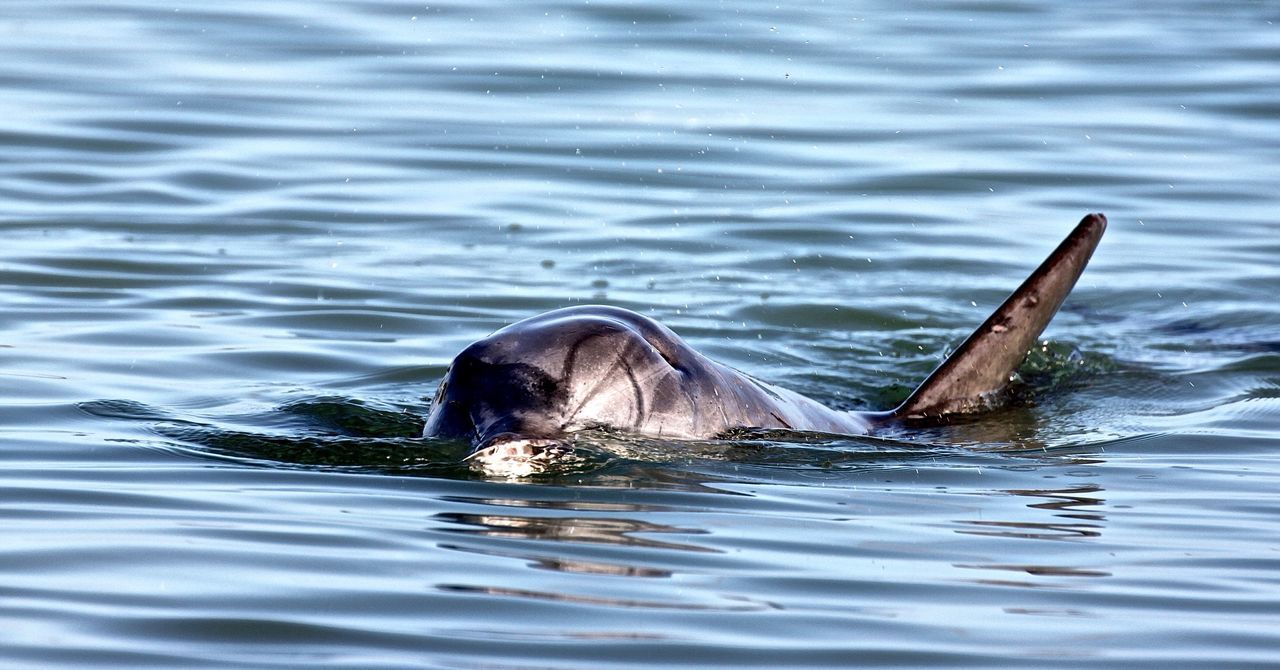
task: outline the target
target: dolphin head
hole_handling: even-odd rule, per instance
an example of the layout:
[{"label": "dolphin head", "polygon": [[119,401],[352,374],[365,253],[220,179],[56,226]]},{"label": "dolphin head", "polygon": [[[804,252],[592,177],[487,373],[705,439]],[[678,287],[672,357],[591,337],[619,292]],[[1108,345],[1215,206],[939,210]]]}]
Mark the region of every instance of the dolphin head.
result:
[{"label": "dolphin head", "polygon": [[672,411],[673,398],[685,398],[680,373],[673,365],[663,332],[646,332],[647,322],[637,321],[621,309],[578,307],[552,312],[508,326],[468,346],[454,359],[437,392],[423,434],[429,436],[466,440],[474,447],[472,457],[534,458],[554,455],[568,433],[596,426],[638,429]]},{"label": "dolphin head", "polygon": [[555,439],[563,433],[561,420],[567,400],[567,390],[563,380],[553,375],[536,361],[523,361],[509,353],[511,342],[489,338],[470,345],[453,360],[436,393],[424,432],[428,436],[468,440],[478,450],[496,442],[520,439]]}]

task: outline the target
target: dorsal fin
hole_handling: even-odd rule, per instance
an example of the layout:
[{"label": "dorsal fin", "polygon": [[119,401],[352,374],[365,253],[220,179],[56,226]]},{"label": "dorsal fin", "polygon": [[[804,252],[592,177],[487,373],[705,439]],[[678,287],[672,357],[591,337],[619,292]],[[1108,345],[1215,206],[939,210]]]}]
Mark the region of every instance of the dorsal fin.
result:
[{"label": "dorsal fin", "polygon": [[987,408],[989,398],[1007,385],[1009,378],[1057,311],[1083,271],[1106,228],[1107,220],[1101,213],[1086,216],[1059,246],[989,318],[970,335],[956,351],[940,364],[904,403],[890,413],[892,419],[923,419],[947,414],[971,412]]}]

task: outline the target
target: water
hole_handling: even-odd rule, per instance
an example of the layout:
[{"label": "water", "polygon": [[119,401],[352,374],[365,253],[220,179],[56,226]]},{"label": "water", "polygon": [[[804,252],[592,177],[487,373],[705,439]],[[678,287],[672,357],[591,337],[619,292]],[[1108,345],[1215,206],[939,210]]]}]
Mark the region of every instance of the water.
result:
[{"label": "water", "polygon": [[[1280,664],[1280,275],[1276,183],[1280,183],[1280,17],[1271,3],[816,3],[573,3],[225,2],[211,8],[130,0],[112,3],[6,2],[0,10],[0,487],[0,664],[12,667],[382,667],[623,668],[647,666],[1254,667]],[[416,438],[430,395],[454,352],[503,324],[558,306],[597,301],[653,314],[716,359],[842,408],[884,408],[901,399],[1089,210],[1107,212],[1112,228],[1006,410],[944,428],[868,439],[747,434],[724,441],[681,445],[598,435],[589,461],[530,480],[493,480],[459,465],[460,447]]]}]

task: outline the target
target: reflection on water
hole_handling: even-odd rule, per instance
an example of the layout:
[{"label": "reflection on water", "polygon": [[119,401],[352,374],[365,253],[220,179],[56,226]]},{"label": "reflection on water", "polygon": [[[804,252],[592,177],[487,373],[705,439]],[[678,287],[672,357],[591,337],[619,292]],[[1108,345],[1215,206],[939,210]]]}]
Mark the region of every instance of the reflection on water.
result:
[{"label": "reflection on water", "polygon": [[639,534],[660,534],[667,533],[688,534],[698,532],[653,523],[614,517],[600,518],[566,517],[528,517],[504,515],[479,515],[448,513],[437,517],[452,523],[476,527],[469,529],[454,529],[450,531],[466,534],[480,534],[490,537],[529,539],[559,542],[596,543],[690,551],[712,551],[695,545],[655,540]]},{"label": "reflection on water", "polygon": [[[1097,510],[1079,509],[1096,506],[1104,506],[1106,501],[1100,497],[1104,490],[1098,485],[1086,485],[1070,489],[1056,490],[1012,490],[1008,492],[1014,495],[1048,499],[1048,501],[1029,505],[1028,508],[1052,510],[1057,517],[1103,522],[1106,517]],[[1102,463],[1101,459],[1085,461],[1076,458],[1072,465],[1081,463],[1091,465]]]},{"label": "reflection on water", "polygon": [[[960,529],[955,532],[962,534],[1001,538],[1065,541],[1093,540],[1102,536],[1106,518],[1102,511],[1106,506],[1106,499],[1101,496],[1105,492],[1099,485],[1084,485],[1062,489],[1026,490],[1008,490],[1001,493],[1022,498],[1027,497],[1044,501],[1027,504],[1025,509],[1050,511],[1053,520],[1039,521],[962,520],[957,522],[979,529]],[[1066,578],[1091,577],[1110,577],[1110,571],[1057,564],[1011,564],[994,562],[990,563],[954,563],[955,568],[1010,572],[1031,577]],[[1067,588],[1072,586],[1072,581],[1054,580],[975,578],[974,582],[996,586],[1009,586],[1031,588]],[[1074,465],[1096,465],[1104,462],[1097,459],[1072,459]],[[1064,559],[1069,557],[1094,562],[1096,557],[1062,554]],[[1073,521],[1063,522],[1056,519],[1069,519]]]},{"label": "reflection on water", "polygon": [[[968,565],[958,564],[954,567],[988,570],[1002,570],[1023,573],[1035,576],[1097,577],[1111,576],[1109,572],[1094,570],[1088,570],[1059,566],[1037,565],[1003,565],[999,564],[977,565]],[[1047,586],[1047,584],[1037,584],[1029,582],[996,581],[982,580],[986,583],[998,583],[1007,585],[1028,586]]]},{"label": "reflection on water", "polygon": [[1086,508],[1105,506],[1105,499],[1100,497],[1103,491],[1098,485],[1087,485],[1073,488],[1052,490],[1011,490],[1004,492],[1010,495],[1043,499],[1047,501],[1027,505],[1028,509],[1052,510],[1054,519],[1071,519],[1080,521],[1023,521],[963,520],[958,522],[978,528],[957,530],[963,534],[1032,539],[1068,540],[1100,537],[1106,519],[1101,510],[1091,511]]},{"label": "reflection on water", "polygon": [[585,604],[598,606],[649,609],[674,609],[695,611],[748,612],[776,608],[767,603],[755,603],[724,605],[708,605],[660,601],[649,601],[577,595],[495,587],[443,584],[436,587],[448,592],[483,594],[508,598],[517,598],[552,601],[576,604]]},{"label": "reflection on water", "polygon": [[[637,566],[611,564],[599,561],[573,559],[563,556],[554,556],[532,552],[505,551],[489,548],[450,543],[440,543],[440,549],[475,553],[490,556],[496,556],[524,560],[529,567],[562,572],[633,577],[663,578],[672,577],[673,571]],[[498,537],[510,537],[502,535],[492,535]]]},{"label": "reflection on water", "polygon": [[660,506],[630,502],[614,502],[576,499],[564,500],[552,500],[533,498],[507,498],[460,496],[444,496],[442,500],[461,504],[532,509],[546,509],[591,512],[614,512],[647,513],[670,511],[670,509]]}]

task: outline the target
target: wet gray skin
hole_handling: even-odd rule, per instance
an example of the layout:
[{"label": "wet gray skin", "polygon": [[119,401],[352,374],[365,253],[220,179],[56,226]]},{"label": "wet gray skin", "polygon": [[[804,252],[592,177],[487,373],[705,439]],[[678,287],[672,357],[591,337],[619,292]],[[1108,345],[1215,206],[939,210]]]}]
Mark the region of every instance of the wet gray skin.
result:
[{"label": "wet gray skin", "polygon": [[713,438],[737,427],[776,428],[863,435],[884,424],[902,421],[927,421],[988,408],[1071,290],[1106,228],[1106,218],[1091,213],[1020,287],[896,409],[884,412],[839,412],[799,394],[760,381],[714,361],[694,350],[671,330],[651,318],[618,307],[578,306],[555,310],[512,324],[468,346],[455,358],[437,391],[423,436],[468,440],[475,456],[549,459],[561,452],[558,441],[578,430],[603,427],[651,437],[686,439]]}]

